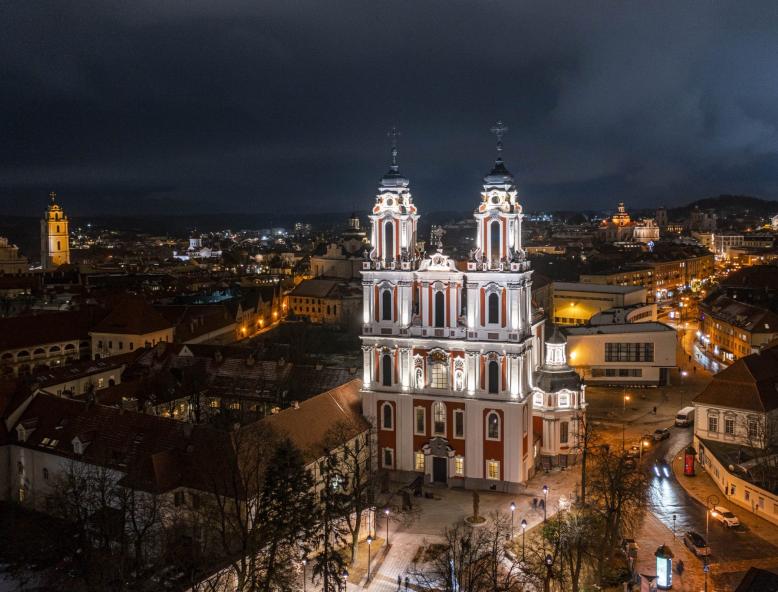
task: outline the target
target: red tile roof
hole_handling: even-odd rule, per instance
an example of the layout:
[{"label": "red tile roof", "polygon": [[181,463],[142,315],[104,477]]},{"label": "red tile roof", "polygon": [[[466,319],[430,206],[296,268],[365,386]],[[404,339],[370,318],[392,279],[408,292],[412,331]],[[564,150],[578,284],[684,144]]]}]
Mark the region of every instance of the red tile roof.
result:
[{"label": "red tile roof", "polygon": [[67,341],[89,340],[89,330],[93,325],[98,311],[91,309],[80,311],[54,312],[5,318],[0,318],[0,351],[13,349],[31,348],[38,345],[59,343]]},{"label": "red tile roof", "polygon": [[716,374],[706,388],[694,399],[694,403],[760,412],[768,412],[778,408],[778,348],[770,348],[739,359],[727,368]]},{"label": "red tile roof", "polygon": [[173,324],[162,316],[155,308],[141,297],[128,295],[118,300],[104,319],[93,328],[93,333],[107,333],[137,335],[142,335],[173,328]]}]

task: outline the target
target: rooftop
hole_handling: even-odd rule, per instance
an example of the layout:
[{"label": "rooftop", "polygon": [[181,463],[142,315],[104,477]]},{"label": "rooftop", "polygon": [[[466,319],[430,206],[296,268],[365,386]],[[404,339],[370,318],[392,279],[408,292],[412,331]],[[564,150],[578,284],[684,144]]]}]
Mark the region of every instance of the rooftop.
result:
[{"label": "rooftop", "polygon": [[569,336],[608,334],[621,334],[638,333],[661,332],[675,331],[674,327],[658,322],[645,322],[641,323],[629,323],[613,325],[582,326],[574,327],[565,327],[561,328],[562,332]]},{"label": "rooftop", "polygon": [[641,286],[627,286],[607,285],[577,282],[553,282],[553,288],[555,292],[562,291],[588,292],[597,293],[620,294],[627,294],[646,290],[646,288]]}]

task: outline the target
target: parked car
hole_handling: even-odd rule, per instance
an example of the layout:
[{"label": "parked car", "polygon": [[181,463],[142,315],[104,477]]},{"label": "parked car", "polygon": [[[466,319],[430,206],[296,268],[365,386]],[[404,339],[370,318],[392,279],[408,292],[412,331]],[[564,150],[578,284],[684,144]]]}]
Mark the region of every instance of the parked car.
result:
[{"label": "parked car", "polygon": [[681,427],[685,427],[691,425],[694,421],[694,407],[684,407],[677,413],[675,421],[675,425]]},{"label": "parked car", "polygon": [[731,527],[740,525],[739,519],[729,510],[727,508],[720,506],[714,506],[712,510],[711,515],[717,520],[726,526]]},{"label": "parked car", "polygon": [[684,536],[683,539],[684,544],[698,557],[706,557],[710,555],[710,548],[704,538],[699,534],[693,531],[687,531]]},{"label": "parked car", "polygon": [[656,429],[653,434],[653,441],[660,441],[666,439],[670,437],[670,431],[667,427],[663,429]]}]

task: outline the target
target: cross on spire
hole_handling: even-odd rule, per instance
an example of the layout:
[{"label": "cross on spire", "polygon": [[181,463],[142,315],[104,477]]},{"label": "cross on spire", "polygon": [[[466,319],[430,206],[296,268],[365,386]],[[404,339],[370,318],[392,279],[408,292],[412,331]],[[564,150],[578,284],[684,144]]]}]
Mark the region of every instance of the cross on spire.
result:
[{"label": "cross on spire", "polygon": [[392,156],[392,167],[398,167],[397,158],[398,154],[397,139],[401,134],[397,128],[398,127],[394,126],[387,132],[387,136],[392,138],[392,148],[391,152]]},{"label": "cross on spire", "polygon": [[503,149],[503,144],[502,139],[509,129],[501,120],[498,120],[495,125],[490,130],[497,138],[497,149],[498,157],[500,156]]},{"label": "cross on spire", "polygon": [[51,203],[55,203],[57,194],[53,191],[49,193],[49,195]]}]

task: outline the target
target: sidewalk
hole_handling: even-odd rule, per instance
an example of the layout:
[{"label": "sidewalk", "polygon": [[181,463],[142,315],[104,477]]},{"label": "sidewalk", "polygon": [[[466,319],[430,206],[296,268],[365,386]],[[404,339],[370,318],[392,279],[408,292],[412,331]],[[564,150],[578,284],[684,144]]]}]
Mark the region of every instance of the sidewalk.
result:
[{"label": "sidewalk", "polygon": [[[709,475],[696,462],[695,466],[696,476],[692,477],[683,475],[683,457],[680,450],[673,458],[672,468],[676,478],[679,483],[691,497],[704,506],[708,497],[714,495],[718,497],[721,505],[727,506],[725,494],[717,487]],[[778,547],[778,528],[773,524],[759,517],[738,505],[730,504],[730,508],[735,512],[742,524],[748,527],[749,531],[760,538]]]},{"label": "sidewalk", "polygon": [[[390,550],[367,589],[373,592],[397,592],[398,574],[403,582],[420,548],[433,543],[442,542],[444,529],[472,514],[472,491],[425,487],[426,491],[431,491],[437,499],[413,498],[413,503],[420,505],[421,513],[417,520],[402,528],[394,523],[390,525]],[[580,464],[564,470],[553,470],[548,473],[540,472],[530,480],[525,491],[519,494],[479,491],[480,503],[480,514],[487,516],[494,510],[510,515],[510,502],[517,504],[514,516],[514,537],[521,537],[520,523],[522,519],[527,519],[528,529],[543,522],[543,510],[532,508],[532,498],[543,498],[542,489],[545,484],[549,488],[547,510],[548,517],[557,512],[560,506],[566,507],[574,497],[580,480]]]}]

